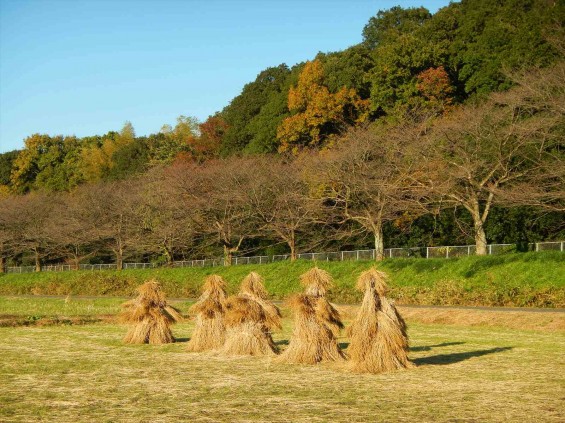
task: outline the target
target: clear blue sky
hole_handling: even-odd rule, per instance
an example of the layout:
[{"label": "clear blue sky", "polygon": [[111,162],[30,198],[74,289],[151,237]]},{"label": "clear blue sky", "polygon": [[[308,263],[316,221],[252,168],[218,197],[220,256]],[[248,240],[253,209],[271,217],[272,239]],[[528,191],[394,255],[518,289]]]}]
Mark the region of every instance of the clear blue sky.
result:
[{"label": "clear blue sky", "polygon": [[138,136],[156,132],[166,123],[174,124],[177,116],[184,114],[203,120],[222,108],[265,68],[283,63],[290,65],[313,58],[317,52],[338,51],[360,42],[363,27],[377,11],[399,5],[406,7],[423,5],[433,12],[448,4],[449,0],[391,1],[347,0],[289,0],[285,1],[173,0],[0,0],[0,152],[22,148],[25,137],[37,132],[41,133],[83,136],[105,133],[110,130],[119,130],[127,120],[131,121]]}]

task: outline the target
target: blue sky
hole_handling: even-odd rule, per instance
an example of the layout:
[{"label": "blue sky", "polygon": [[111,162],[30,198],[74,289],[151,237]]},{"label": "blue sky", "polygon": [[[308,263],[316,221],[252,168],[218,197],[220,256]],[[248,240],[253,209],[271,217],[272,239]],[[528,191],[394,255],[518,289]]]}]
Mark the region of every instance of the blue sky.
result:
[{"label": "blue sky", "polygon": [[448,4],[448,0],[393,1],[345,0],[230,1],[226,0],[163,0],[159,1],[127,0],[0,0],[0,152],[22,148],[25,137],[37,132],[41,133],[83,136],[101,134],[121,128],[125,121],[131,121],[138,135],[158,132],[164,123],[174,124],[177,116],[183,114],[203,120],[222,108],[265,68],[283,63],[290,65],[313,58],[317,52],[338,51],[360,42],[363,27],[377,11],[400,5],[404,7],[424,6],[433,12]]}]

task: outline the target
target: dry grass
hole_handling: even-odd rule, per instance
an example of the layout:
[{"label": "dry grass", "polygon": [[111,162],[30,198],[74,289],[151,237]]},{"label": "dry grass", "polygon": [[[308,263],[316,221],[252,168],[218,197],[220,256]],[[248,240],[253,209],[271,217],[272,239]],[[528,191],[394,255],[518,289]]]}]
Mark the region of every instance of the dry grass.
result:
[{"label": "dry grass", "polygon": [[266,317],[264,310],[260,304],[253,300],[242,296],[235,296],[227,299],[225,306],[225,323],[227,330],[225,343],[219,351],[219,355],[230,356],[240,356],[249,355],[254,356],[275,355],[278,350],[265,323]]},{"label": "dry grass", "polygon": [[257,272],[252,272],[244,278],[240,287],[239,295],[253,300],[261,306],[265,315],[265,326],[270,330],[282,329],[281,318],[282,316],[279,308],[268,299],[268,292],[266,291],[262,277]]},{"label": "dry grass", "polygon": [[386,296],[387,289],[386,282],[387,275],[372,268],[361,274],[358,280],[357,288],[364,293],[364,297],[356,317],[348,330],[351,339],[351,343],[348,350],[351,360],[351,368],[358,372],[379,373],[412,367],[412,363],[408,359],[407,355],[408,349],[408,340],[406,323],[397,311],[394,305]]},{"label": "dry grass", "polygon": [[190,340],[187,345],[187,351],[197,352],[220,348],[224,344],[225,338],[225,325],[224,321],[226,294],[226,284],[222,277],[215,275],[210,275],[205,280],[202,290],[202,294],[198,300],[190,309],[191,313],[196,315],[195,322],[195,327]]},{"label": "dry grass", "polygon": [[300,294],[292,297],[287,303],[293,311],[294,316],[293,329],[288,346],[278,359],[280,362],[287,363],[315,364],[320,362],[335,361],[344,361],[345,357],[338,344],[334,326],[329,325],[326,320],[321,319],[317,312],[319,300],[325,301],[325,299],[304,294]]},{"label": "dry grass", "polygon": [[[563,404],[565,332],[540,332],[510,329],[418,324],[408,319],[412,346],[409,357],[418,365],[415,369],[376,375],[351,373],[333,363],[311,366],[279,364],[268,358],[225,358],[203,353],[187,353],[183,344],[193,331],[193,323],[182,323],[174,327],[178,343],[158,346],[121,344],[121,326],[106,324],[78,326],[0,328],[0,422],[91,422],[95,421],[146,422],[188,421],[195,422],[362,422],[367,421],[422,422],[563,422]],[[274,338],[283,347],[289,338],[292,321],[283,319],[283,332]],[[342,337],[339,342],[345,344],[349,341]]]},{"label": "dry grass", "polygon": [[[138,296],[135,298],[122,304],[123,309],[119,317],[122,323],[131,325],[123,341],[132,344],[141,344],[145,343],[154,344],[161,344],[170,343],[175,341],[170,328],[170,325],[181,320],[182,316],[178,310],[168,304],[159,284],[154,280],[150,280],[137,288]],[[69,303],[69,297],[66,297],[65,303]]]}]

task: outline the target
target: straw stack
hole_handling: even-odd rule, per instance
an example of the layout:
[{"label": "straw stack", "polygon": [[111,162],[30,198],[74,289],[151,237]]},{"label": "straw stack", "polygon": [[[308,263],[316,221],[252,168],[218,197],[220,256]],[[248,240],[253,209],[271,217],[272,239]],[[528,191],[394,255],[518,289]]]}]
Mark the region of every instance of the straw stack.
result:
[{"label": "straw stack", "polygon": [[300,294],[293,297],[287,303],[294,313],[294,326],[288,347],[280,356],[281,362],[312,364],[324,361],[339,361],[344,360],[345,356],[338,345],[337,340],[340,331],[343,327],[339,313],[326,299],[325,295],[332,285],[332,279],[330,274],[316,267],[301,276],[301,282],[305,288],[304,294]]},{"label": "straw stack", "polygon": [[177,309],[167,304],[165,297],[158,282],[151,280],[137,288],[138,296],[134,299],[122,304],[123,309],[119,316],[121,321],[131,325],[124,339],[125,343],[140,344],[146,343],[153,344],[173,343],[175,340],[170,329],[170,325],[182,319],[182,317]]},{"label": "straw stack", "polygon": [[225,338],[225,325],[224,320],[226,296],[226,284],[222,277],[217,275],[212,275],[207,277],[203,286],[201,295],[197,302],[190,308],[190,312],[195,315],[195,327],[192,336],[187,345],[187,350],[194,352],[204,351],[219,348],[224,344]]},{"label": "straw stack", "polygon": [[407,354],[408,350],[408,337],[406,331],[406,324],[396,309],[392,301],[386,297],[387,289],[386,280],[388,275],[373,268],[360,275],[357,284],[357,289],[365,293],[361,307],[354,321],[348,330],[351,340],[348,351],[351,359],[351,366],[354,371],[363,372],[378,373],[411,367],[414,365],[408,360]]}]

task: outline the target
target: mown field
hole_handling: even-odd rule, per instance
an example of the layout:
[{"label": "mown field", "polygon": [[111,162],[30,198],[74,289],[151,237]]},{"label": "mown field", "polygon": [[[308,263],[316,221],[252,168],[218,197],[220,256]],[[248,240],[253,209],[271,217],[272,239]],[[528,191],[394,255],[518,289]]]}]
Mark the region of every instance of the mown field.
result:
[{"label": "mown field", "polygon": [[[0,327],[0,422],[157,422],[180,421],[209,422],[365,422],[370,421],[421,422],[562,422],[564,415],[565,360],[562,353],[565,348],[565,313],[554,312],[494,311],[400,308],[408,320],[411,340],[410,358],[418,365],[415,369],[378,375],[352,374],[345,366],[328,364],[312,366],[280,364],[264,358],[224,358],[213,354],[189,353],[184,350],[193,330],[190,319],[172,328],[178,343],[161,346],[125,345],[121,340],[127,329],[111,320],[123,299],[46,299],[2,297],[0,303],[1,312],[25,318],[29,316],[59,318],[42,326]],[[283,331],[274,335],[281,349],[286,347],[293,323],[285,309]],[[351,319],[356,308],[350,306],[341,308],[346,319]],[[108,320],[93,324],[86,318],[109,315]],[[177,301],[177,305],[185,315],[190,303]],[[348,339],[343,335],[338,341],[347,349]],[[75,317],[81,324],[73,324],[64,317]]]},{"label": "mown field", "polygon": [[[511,306],[522,307],[565,307],[565,254],[558,252],[534,252],[482,257],[469,257],[450,259],[390,259],[378,264],[379,268],[390,275],[391,296],[403,304]],[[266,287],[274,299],[284,299],[291,293],[301,291],[298,276],[314,265],[311,261],[298,261],[294,263],[284,262],[260,265],[240,265],[227,268],[222,267],[204,268],[163,268],[147,270],[62,272],[56,273],[6,274],[0,276],[0,295],[85,295],[130,296],[138,285],[151,277],[160,281],[169,297],[184,298],[196,298],[204,277],[213,273],[221,274],[228,282],[228,291],[235,292],[242,278],[251,271],[258,271],[265,279]],[[333,301],[341,303],[354,303],[360,300],[361,294],[354,289],[356,277],[375,263],[370,261],[354,262],[319,262],[315,264],[330,272],[335,279],[335,286],[329,295]]]}]

